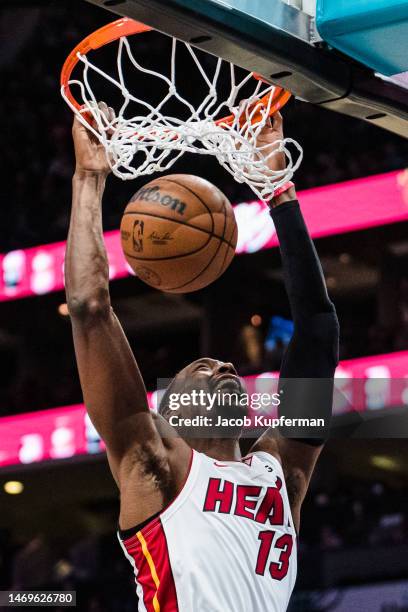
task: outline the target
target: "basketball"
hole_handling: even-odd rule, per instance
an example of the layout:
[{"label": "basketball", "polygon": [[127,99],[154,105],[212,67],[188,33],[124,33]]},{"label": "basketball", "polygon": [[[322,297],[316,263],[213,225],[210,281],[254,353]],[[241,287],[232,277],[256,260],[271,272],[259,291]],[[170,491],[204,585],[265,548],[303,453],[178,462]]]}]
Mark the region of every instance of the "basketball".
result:
[{"label": "basketball", "polygon": [[136,192],[125,209],[121,223],[121,239],[123,251],[129,264],[139,278],[149,285],[163,291],[174,293],[185,293],[202,289],[220,277],[230,264],[234,256],[238,232],[233,209],[225,195],[216,187],[206,180],[196,176],[183,174],[157,177]]}]

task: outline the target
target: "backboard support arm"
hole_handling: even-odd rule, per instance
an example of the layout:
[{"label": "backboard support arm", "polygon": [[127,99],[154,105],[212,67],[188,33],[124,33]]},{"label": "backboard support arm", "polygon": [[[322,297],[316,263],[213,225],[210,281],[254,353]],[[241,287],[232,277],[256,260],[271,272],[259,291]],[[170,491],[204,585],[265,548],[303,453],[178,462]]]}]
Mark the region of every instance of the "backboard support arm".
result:
[{"label": "backboard support arm", "polygon": [[[312,17],[278,0],[272,0],[255,6],[263,6],[263,11],[249,15],[245,12],[228,6],[228,1],[207,3],[193,0],[86,0],[118,14],[143,22],[157,30],[166,33],[244,68],[260,74],[268,81],[290,90],[299,99],[360,119],[404,137],[408,137],[408,97],[406,89],[376,77],[373,71],[333,50],[328,49],[324,43],[311,44],[315,34]],[[274,17],[269,19],[265,9]]]}]

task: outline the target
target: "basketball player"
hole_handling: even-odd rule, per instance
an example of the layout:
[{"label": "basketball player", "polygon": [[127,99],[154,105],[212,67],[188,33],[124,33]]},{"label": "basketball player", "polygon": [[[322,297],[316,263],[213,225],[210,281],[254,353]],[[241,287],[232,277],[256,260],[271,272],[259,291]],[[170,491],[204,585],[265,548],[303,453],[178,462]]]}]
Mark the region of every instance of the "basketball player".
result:
[{"label": "basketball player", "polygon": [[[157,416],[149,409],[144,384],[127,340],[110,304],[108,265],[103,239],[101,206],[105,183],[109,170],[104,150],[75,118],[73,129],[77,168],[73,179],[73,200],[65,269],[67,298],[83,395],[91,419],[106,444],[109,464],[120,491],[119,537],[124,553],[134,568],[139,611],[170,612],[281,612],[286,610],[296,577],[296,546],[301,507],[315,465],[324,443],[324,438],[306,437],[296,430],[263,433],[246,457],[241,457],[238,431],[231,437],[182,438],[169,425],[169,399],[172,393],[188,392],[197,388],[212,392],[222,389],[242,389],[234,365],[205,357],[194,362],[177,374],[163,398]],[[330,420],[334,373],[338,360],[338,324],[334,307],[328,297],[320,264],[300,211],[294,186],[288,186],[286,190],[270,202],[271,214],[279,237],[285,281],[295,326],[294,334],[283,360],[280,379],[323,379],[317,393],[314,385],[284,385],[280,413],[289,418],[316,412]],[[282,137],[282,117],[278,113],[260,136],[263,142],[272,144]],[[283,155],[273,157],[272,170],[283,169],[285,161]],[[215,414],[225,414],[225,408],[214,406]],[[183,415],[192,416],[191,406],[185,406]]]}]

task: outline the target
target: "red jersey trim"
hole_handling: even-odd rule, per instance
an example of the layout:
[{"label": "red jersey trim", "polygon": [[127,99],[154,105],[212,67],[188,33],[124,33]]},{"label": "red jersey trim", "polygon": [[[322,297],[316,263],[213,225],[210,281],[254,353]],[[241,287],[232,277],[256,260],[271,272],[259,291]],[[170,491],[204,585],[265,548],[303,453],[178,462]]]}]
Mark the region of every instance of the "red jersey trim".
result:
[{"label": "red jersey trim", "polygon": [[143,599],[147,612],[179,612],[175,583],[170,561],[166,537],[160,518],[155,518],[154,523],[154,528],[140,530],[124,544],[128,555],[134,560],[136,572],[136,580],[142,587]]}]

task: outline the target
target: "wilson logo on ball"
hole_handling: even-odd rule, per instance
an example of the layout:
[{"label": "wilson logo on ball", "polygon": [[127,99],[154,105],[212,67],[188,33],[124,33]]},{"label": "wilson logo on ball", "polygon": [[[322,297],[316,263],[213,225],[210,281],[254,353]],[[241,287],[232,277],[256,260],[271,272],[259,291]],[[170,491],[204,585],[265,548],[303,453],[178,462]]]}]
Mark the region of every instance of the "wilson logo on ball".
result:
[{"label": "wilson logo on ball", "polygon": [[167,207],[173,210],[183,216],[187,206],[185,202],[182,201],[167,194],[162,194],[158,186],[153,187],[142,188],[132,197],[131,202],[137,200],[141,201],[154,203],[158,203],[163,206]]}]

